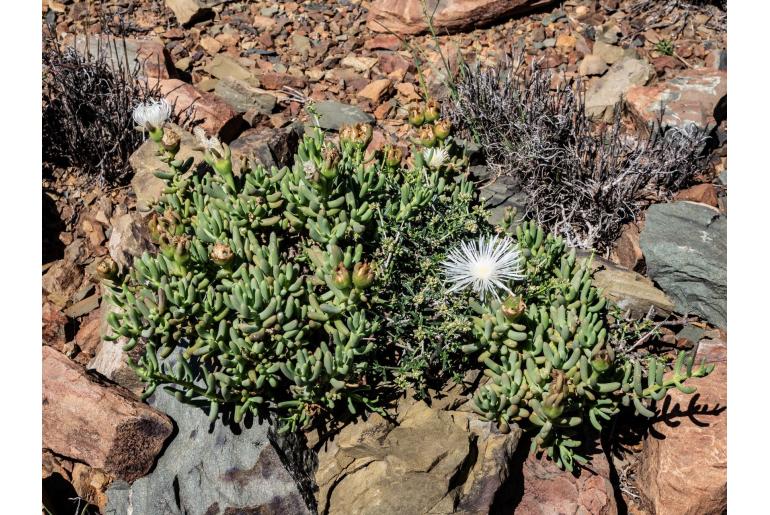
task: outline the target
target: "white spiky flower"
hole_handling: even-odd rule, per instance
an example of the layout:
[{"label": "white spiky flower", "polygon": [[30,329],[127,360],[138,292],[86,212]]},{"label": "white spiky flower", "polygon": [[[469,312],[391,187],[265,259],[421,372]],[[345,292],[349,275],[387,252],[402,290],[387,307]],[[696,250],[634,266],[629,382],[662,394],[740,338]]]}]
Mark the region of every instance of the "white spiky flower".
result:
[{"label": "white spiky flower", "polygon": [[139,129],[145,131],[149,131],[161,128],[170,117],[172,109],[169,103],[163,98],[159,100],[150,99],[146,102],[138,104],[133,111],[133,118]]},{"label": "white spiky flower", "polygon": [[434,148],[428,149],[423,152],[423,158],[425,163],[429,168],[436,169],[440,168],[449,158],[448,151],[446,147],[439,148]]},{"label": "white spiky flower", "polygon": [[224,148],[220,140],[215,136],[207,137],[203,127],[198,126],[193,129],[193,133],[196,138],[201,150],[208,152],[214,151],[217,155],[217,157],[221,157],[224,153]]},{"label": "white spiky flower", "polygon": [[441,263],[447,282],[452,284],[448,292],[460,290],[470,287],[484,300],[487,294],[491,294],[499,300],[499,290],[512,293],[507,284],[511,281],[524,280],[522,265],[521,254],[516,244],[511,238],[495,235],[491,237],[481,237],[477,240],[465,241],[449,252],[446,259]]}]

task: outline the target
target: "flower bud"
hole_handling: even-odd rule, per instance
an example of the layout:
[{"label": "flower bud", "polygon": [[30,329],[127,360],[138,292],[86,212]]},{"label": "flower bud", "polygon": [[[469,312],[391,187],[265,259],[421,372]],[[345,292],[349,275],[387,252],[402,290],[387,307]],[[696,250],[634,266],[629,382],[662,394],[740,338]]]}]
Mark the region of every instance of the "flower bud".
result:
[{"label": "flower bud", "polygon": [[340,262],[337,267],[334,274],[333,278],[333,282],[334,286],[340,289],[346,289],[350,288],[351,284],[351,277],[349,272],[342,262]]},{"label": "flower bud", "polygon": [[418,134],[419,142],[422,145],[426,147],[433,147],[436,143],[436,138],[433,131],[432,127],[426,125],[421,128]]},{"label": "flower bud", "polygon": [[426,106],[424,112],[425,122],[434,122],[440,118],[440,107],[437,101],[431,98],[427,101]]},{"label": "flower bud", "polygon": [[562,403],[565,397],[565,376],[563,372],[559,370],[552,370],[552,381],[549,390],[543,399],[542,408],[545,415],[550,419],[558,418],[563,412],[564,407],[563,407]]},{"label": "flower bud", "polygon": [[108,255],[107,255],[97,264],[96,269],[96,273],[99,278],[103,280],[113,280],[117,275],[118,271],[118,267],[114,260]]},{"label": "flower bud", "polygon": [[147,124],[148,134],[151,140],[156,143],[161,144],[164,135],[164,131],[161,127],[157,127]]},{"label": "flower bud", "polygon": [[605,371],[610,367],[611,363],[610,357],[608,353],[605,349],[602,349],[593,356],[591,363],[592,367],[597,373],[601,373]]},{"label": "flower bud", "polygon": [[181,138],[179,134],[169,128],[165,128],[163,132],[162,140],[161,141],[161,145],[166,152],[172,156],[175,156],[178,151],[180,147]]},{"label": "flower bud", "polygon": [[323,164],[321,168],[321,174],[325,177],[330,179],[335,177],[338,172],[337,165],[340,159],[340,155],[338,149],[333,146],[328,146],[323,149]]},{"label": "flower bud", "polygon": [[509,295],[507,299],[501,304],[501,310],[506,319],[510,321],[515,321],[526,311],[526,305],[521,296],[517,296]]},{"label": "flower bud", "polygon": [[354,141],[359,148],[363,149],[367,147],[372,138],[373,132],[371,125],[364,123],[358,123],[354,128],[355,132],[355,136]]},{"label": "flower bud", "polygon": [[355,131],[352,125],[342,125],[339,130],[339,139],[341,144],[348,142],[352,142],[355,137]]},{"label": "flower bud", "polygon": [[403,156],[403,151],[399,147],[395,147],[388,145],[385,149],[385,162],[387,166],[391,167],[395,167],[399,166],[402,160]]},{"label": "flower bud", "polygon": [[433,127],[433,131],[436,137],[439,141],[443,141],[448,137],[451,132],[452,125],[450,121],[446,119],[443,119],[436,122]]},{"label": "flower bud", "polygon": [[421,126],[424,123],[425,119],[423,112],[419,107],[413,107],[409,109],[408,116],[408,121],[412,126],[417,127]]},{"label": "flower bud", "polygon": [[368,287],[374,281],[374,274],[369,263],[356,263],[354,266],[354,270],[352,278],[354,286],[361,289]]},{"label": "flower bud", "polygon": [[226,266],[230,264],[234,258],[234,254],[230,246],[226,244],[222,243],[216,243],[213,247],[210,253],[210,257],[212,261],[216,264],[220,266]]}]

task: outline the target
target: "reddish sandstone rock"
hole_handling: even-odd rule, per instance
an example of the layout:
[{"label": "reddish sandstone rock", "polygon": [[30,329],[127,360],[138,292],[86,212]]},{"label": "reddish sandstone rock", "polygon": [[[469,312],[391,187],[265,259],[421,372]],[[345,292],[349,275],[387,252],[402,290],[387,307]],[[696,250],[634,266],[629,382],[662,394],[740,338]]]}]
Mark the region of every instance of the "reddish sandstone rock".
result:
[{"label": "reddish sandstone rock", "polygon": [[515,514],[538,515],[583,514],[588,515],[616,515],[618,511],[610,478],[610,467],[605,455],[601,452],[592,456],[591,470],[583,469],[577,478],[571,473],[560,469],[545,457],[538,459],[531,454],[523,464],[524,495],[515,509]]},{"label": "reddish sandstone rock", "polygon": [[[167,79],[172,76],[173,64],[169,53],[162,42],[158,40],[141,40],[130,38],[122,39],[106,35],[91,36],[87,39],[82,34],[75,38],[74,43],[76,50],[82,53],[88,52],[92,55],[97,55],[100,51],[107,59],[108,64],[116,68],[120,67],[126,72],[131,72],[136,65],[141,76],[152,79]],[[124,70],[128,61],[128,70]],[[125,43],[125,54],[123,51]]]},{"label": "reddish sandstone rock", "polygon": [[297,76],[285,73],[270,72],[259,75],[260,85],[267,90],[278,90],[286,86],[300,89],[305,87],[306,82],[304,77]]},{"label": "reddish sandstone rock", "polygon": [[643,259],[643,254],[639,243],[640,231],[638,226],[634,223],[628,223],[623,228],[620,236],[616,242],[611,255],[611,260],[628,269],[635,271]]},{"label": "reddish sandstone rock", "polygon": [[707,183],[705,184],[700,184],[679,192],[676,196],[676,200],[684,200],[706,204],[713,207],[718,207],[718,197],[715,186]]},{"label": "reddish sandstone rock", "polygon": [[651,124],[657,124],[663,108],[662,124],[664,128],[673,127],[681,128],[692,125],[705,129],[712,129],[726,114],[721,112],[726,106],[727,84],[726,71],[711,70],[703,68],[683,71],[668,81],[652,86],[636,86],[629,89],[626,95],[626,101],[629,109],[639,125],[644,128]]},{"label": "reddish sandstone rock", "polygon": [[371,38],[366,40],[363,47],[368,50],[374,50],[378,49],[387,50],[400,50],[403,41],[397,36],[392,34],[379,34]]},{"label": "reddish sandstone rock", "polygon": [[[440,33],[447,31],[453,32],[476,27],[502,18],[521,13],[552,3],[552,0],[440,0],[433,16],[433,27]],[[421,0],[376,0],[370,4],[367,27],[376,32],[403,34],[418,34],[428,31],[428,25]],[[436,1],[426,3],[431,13]]]},{"label": "reddish sandstone rock", "polygon": [[46,302],[43,306],[42,311],[42,341],[43,345],[48,345],[62,352],[66,343],[66,337],[65,328],[67,321],[67,317],[50,302]]},{"label": "reddish sandstone rock", "polygon": [[359,91],[357,95],[360,98],[366,99],[374,103],[378,102],[389,89],[392,83],[391,83],[390,79],[380,79],[371,82]]},{"label": "reddish sandstone rock", "polygon": [[146,474],[151,468],[165,441],[173,431],[172,423],[167,416],[141,402],[128,391],[116,386],[103,384],[85,372],[82,368],[54,349],[43,346],[43,447],[55,453],[87,464],[127,481],[132,481]]},{"label": "reddish sandstone rock", "polygon": [[175,114],[183,119],[189,115],[190,124],[201,126],[209,136],[215,135],[227,143],[237,136],[245,122],[231,106],[212,93],[201,92],[192,85],[176,79],[160,80],[160,92],[174,108]]},{"label": "reddish sandstone rock", "polygon": [[650,435],[645,440],[637,476],[637,486],[656,515],[718,515],[726,512],[727,494],[726,476],[727,464],[726,438],[727,424],[727,380],[726,341],[718,339],[705,341],[703,352],[699,349],[697,363],[703,358],[716,363],[716,369],[708,377],[688,380],[687,384],[697,387],[697,393],[687,396],[674,388],[661,405],[663,413],[652,427]]}]

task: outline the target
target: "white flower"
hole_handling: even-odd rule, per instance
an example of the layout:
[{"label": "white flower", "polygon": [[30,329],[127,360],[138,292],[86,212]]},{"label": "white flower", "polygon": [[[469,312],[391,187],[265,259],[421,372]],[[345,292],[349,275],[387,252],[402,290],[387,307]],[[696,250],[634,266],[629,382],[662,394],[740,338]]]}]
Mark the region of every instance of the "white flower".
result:
[{"label": "white flower", "polygon": [[477,293],[483,302],[487,293],[491,293],[494,297],[499,299],[498,289],[512,293],[506,283],[512,280],[520,280],[524,279],[520,253],[515,242],[507,236],[501,239],[497,235],[486,238],[482,237],[477,241],[467,241],[463,242],[449,253],[446,260],[441,263],[447,282],[453,283],[447,292],[452,292],[470,287]]},{"label": "white flower", "polygon": [[165,99],[155,100],[151,99],[136,106],[133,111],[133,118],[135,122],[141,130],[151,130],[161,128],[171,115],[171,106]]},{"label": "white flower", "polygon": [[306,180],[315,180],[317,172],[317,168],[314,162],[310,161],[303,162],[303,169],[305,176]]},{"label": "white flower", "polygon": [[212,136],[211,138],[207,137],[203,128],[198,126],[193,129],[193,132],[199,144],[203,151],[208,152],[214,151],[219,159],[224,154],[224,148],[221,142],[216,136]]},{"label": "white flower", "polygon": [[429,168],[436,169],[440,168],[448,159],[448,152],[446,146],[441,148],[432,148],[427,150],[423,152],[423,158],[425,163]]}]

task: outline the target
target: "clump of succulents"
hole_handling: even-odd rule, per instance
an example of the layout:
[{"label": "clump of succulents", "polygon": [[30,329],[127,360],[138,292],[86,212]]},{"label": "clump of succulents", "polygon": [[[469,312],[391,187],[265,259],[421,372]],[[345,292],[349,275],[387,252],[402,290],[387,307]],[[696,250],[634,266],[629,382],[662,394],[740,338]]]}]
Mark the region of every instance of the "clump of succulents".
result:
[{"label": "clump of succulents", "polygon": [[226,404],[238,423],[248,413],[276,412],[287,430],[296,430],[347,412],[382,411],[388,396],[413,386],[422,394],[430,380],[441,380],[481,365],[488,380],[480,386],[473,400],[474,409],[505,431],[515,424],[535,430],[534,450],[543,449],[563,468],[586,460],[576,452],[581,442],[577,429],[585,420],[597,428],[626,405],[649,417],[649,400],[660,400],[672,386],[688,392],[684,379],[709,373],[709,368],[692,369],[692,359],[681,353],[672,375],[664,376],[665,364],[652,357],[647,366],[615,353],[607,334],[606,301],[592,284],[589,264],[567,251],[564,241],[531,224],[514,226],[511,215],[497,229],[487,222],[487,213],[467,175],[467,160],[460,154],[435,100],[408,113],[413,132],[411,149],[390,145],[367,152],[373,129],[365,124],[342,127],[336,142],[315,127],[304,136],[291,167],[267,169],[257,163],[234,175],[229,146],[196,131],[209,171],[198,172],[177,157],[180,139],[166,123],[168,109],[162,101],[137,107],[135,120],[155,143],[170,172],[155,173],[168,184],[148,221],[157,254],[144,253],[123,275],[109,262],[98,268],[117,310],[108,317],[113,339],[125,338],[127,351],[141,345],[141,358],[131,364],[147,384],[146,397],[162,384],[182,401],[208,404],[212,421]]}]

